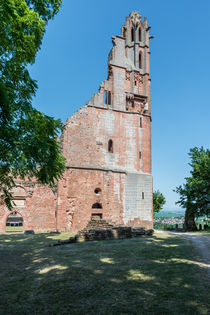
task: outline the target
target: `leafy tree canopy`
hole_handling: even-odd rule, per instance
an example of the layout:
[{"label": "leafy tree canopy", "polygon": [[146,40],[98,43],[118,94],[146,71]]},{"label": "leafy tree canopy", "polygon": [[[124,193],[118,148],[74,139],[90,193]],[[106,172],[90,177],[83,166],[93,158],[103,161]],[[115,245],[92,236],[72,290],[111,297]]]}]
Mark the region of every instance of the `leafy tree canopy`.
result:
[{"label": "leafy tree canopy", "polygon": [[163,206],[166,202],[165,198],[162,193],[158,190],[156,191],[154,191],[153,194],[153,211],[155,212],[159,212],[163,207]]},{"label": "leafy tree canopy", "polygon": [[5,200],[8,207],[11,207],[11,196],[9,191],[15,184],[13,180],[14,177],[24,178],[25,176],[34,177],[43,184],[49,184],[54,185],[55,181],[59,178],[65,167],[64,159],[61,154],[59,145],[56,139],[62,127],[61,121],[45,115],[32,107],[32,99],[35,94],[38,87],[36,81],[31,78],[27,66],[34,63],[36,55],[41,45],[47,21],[53,18],[60,8],[62,0],[0,0],[0,80],[0,187],[1,195]]},{"label": "leafy tree canopy", "polygon": [[190,150],[189,154],[191,161],[189,164],[191,166],[190,177],[185,178],[185,182],[182,186],[176,187],[176,191],[180,196],[178,203],[181,207],[186,208],[188,217],[195,217],[209,214],[210,204],[210,149],[205,150],[203,147],[199,148],[196,147],[191,149]]}]

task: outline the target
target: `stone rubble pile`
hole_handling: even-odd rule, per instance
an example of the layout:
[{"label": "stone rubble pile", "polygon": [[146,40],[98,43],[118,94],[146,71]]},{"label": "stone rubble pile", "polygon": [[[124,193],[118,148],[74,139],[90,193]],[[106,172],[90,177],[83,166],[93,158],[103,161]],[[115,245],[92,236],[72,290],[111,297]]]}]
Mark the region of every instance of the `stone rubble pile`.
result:
[{"label": "stone rubble pile", "polygon": [[101,240],[105,240],[122,239],[142,236],[146,234],[148,236],[153,235],[154,231],[153,229],[146,230],[143,228],[133,228],[125,226],[116,226],[112,223],[104,220],[99,219],[101,220],[92,219],[83,230],[79,231],[74,237],[71,237],[67,240],[61,240],[54,244],[50,244],[50,246],[55,246],[72,243],[88,241]]}]

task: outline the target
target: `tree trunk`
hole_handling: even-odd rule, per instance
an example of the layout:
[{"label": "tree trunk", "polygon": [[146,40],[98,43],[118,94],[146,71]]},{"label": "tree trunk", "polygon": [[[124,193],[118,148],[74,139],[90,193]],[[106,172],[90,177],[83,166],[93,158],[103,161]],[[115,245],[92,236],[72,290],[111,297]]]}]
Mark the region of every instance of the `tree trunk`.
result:
[{"label": "tree trunk", "polygon": [[187,208],[185,214],[185,218],[184,227],[185,231],[196,231],[197,229],[195,222],[195,217],[194,213],[190,213],[190,212]]}]

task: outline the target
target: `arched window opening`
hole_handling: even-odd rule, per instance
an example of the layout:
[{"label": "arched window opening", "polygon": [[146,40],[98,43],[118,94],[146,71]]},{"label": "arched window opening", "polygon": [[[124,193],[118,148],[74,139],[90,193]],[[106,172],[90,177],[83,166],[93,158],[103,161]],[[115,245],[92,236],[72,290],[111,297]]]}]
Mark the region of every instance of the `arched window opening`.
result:
[{"label": "arched window opening", "polygon": [[110,139],[108,142],[108,152],[113,153],[113,141]]},{"label": "arched window opening", "polygon": [[137,84],[137,81],[135,79],[134,83],[136,87]]},{"label": "arched window opening", "polygon": [[139,68],[142,69],[142,55],[140,51],[139,56]]},{"label": "arched window opening", "polygon": [[23,230],[23,218],[18,212],[14,211],[8,215],[6,222],[6,232],[22,232]]},{"label": "arched window opening", "polygon": [[135,106],[134,101],[132,99],[131,104],[132,108],[136,107]]},{"label": "arched window opening", "polygon": [[142,199],[144,199],[144,192],[142,192]]},{"label": "arched window opening", "polygon": [[99,203],[97,202],[92,205],[92,209],[102,209],[102,205]]},{"label": "arched window opening", "polygon": [[134,32],[134,28],[132,26],[131,31],[131,40],[133,43],[135,34]]},{"label": "arched window opening", "polygon": [[97,193],[97,195],[101,193],[101,189],[100,188],[96,188],[94,191],[96,195]]},{"label": "arched window opening", "polygon": [[142,35],[141,32],[141,28],[139,28],[139,41],[143,40],[141,38]]}]

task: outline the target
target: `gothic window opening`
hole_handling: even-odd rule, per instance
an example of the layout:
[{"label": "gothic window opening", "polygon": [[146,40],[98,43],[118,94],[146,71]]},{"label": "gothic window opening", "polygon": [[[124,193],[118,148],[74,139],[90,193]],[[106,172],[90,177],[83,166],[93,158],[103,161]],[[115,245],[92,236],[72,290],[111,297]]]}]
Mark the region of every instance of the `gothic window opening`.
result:
[{"label": "gothic window opening", "polygon": [[134,101],[132,99],[131,104],[132,108],[134,108]]},{"label": "gothic window opening", "polygon": [[139,28],[139,41],[141,41],[141,28]]},{"label": "gothic window opening", "polygon": [[110,139],[108,142],[108,152],[113,153],[113,141]]},{"label": "gothic window opening", "polygon": [[139,56],[139,68],[142,69],[142,55],[140,51]]},{"label": "gothic window opening", "polygon": [[140,128],[142,128],[142,117],[140,117]]},{"label": "gothic window opening", "polygon": [[110,91],[106,91],[105,89],[104,94],[104,104],[111,105],[111,92]]},{"label": "gothic window opening", "polygon": [[144,192],[142,192],[142,199],[144,199]]},{"label": "gothic window opening", "polygon": [[137,81],[135,79],[134,85],[135,83],[135,87],[137,85]]},{"label": "gothic window opening", "polygon": [[23,230],[23,218],[18,212],[14,211],[8,215],[6,222],[6,232],[22,232]]},{"label": "gothic window opening", "polygon": [[102,209],[102,205],[99,203],[97,202],[92,205],[92,209]]},{"label": "gothic window opening", "polygon": [[135,34],[134,32],[134,28],[132,26],[131,31],[131,40],[133,43]]}]

